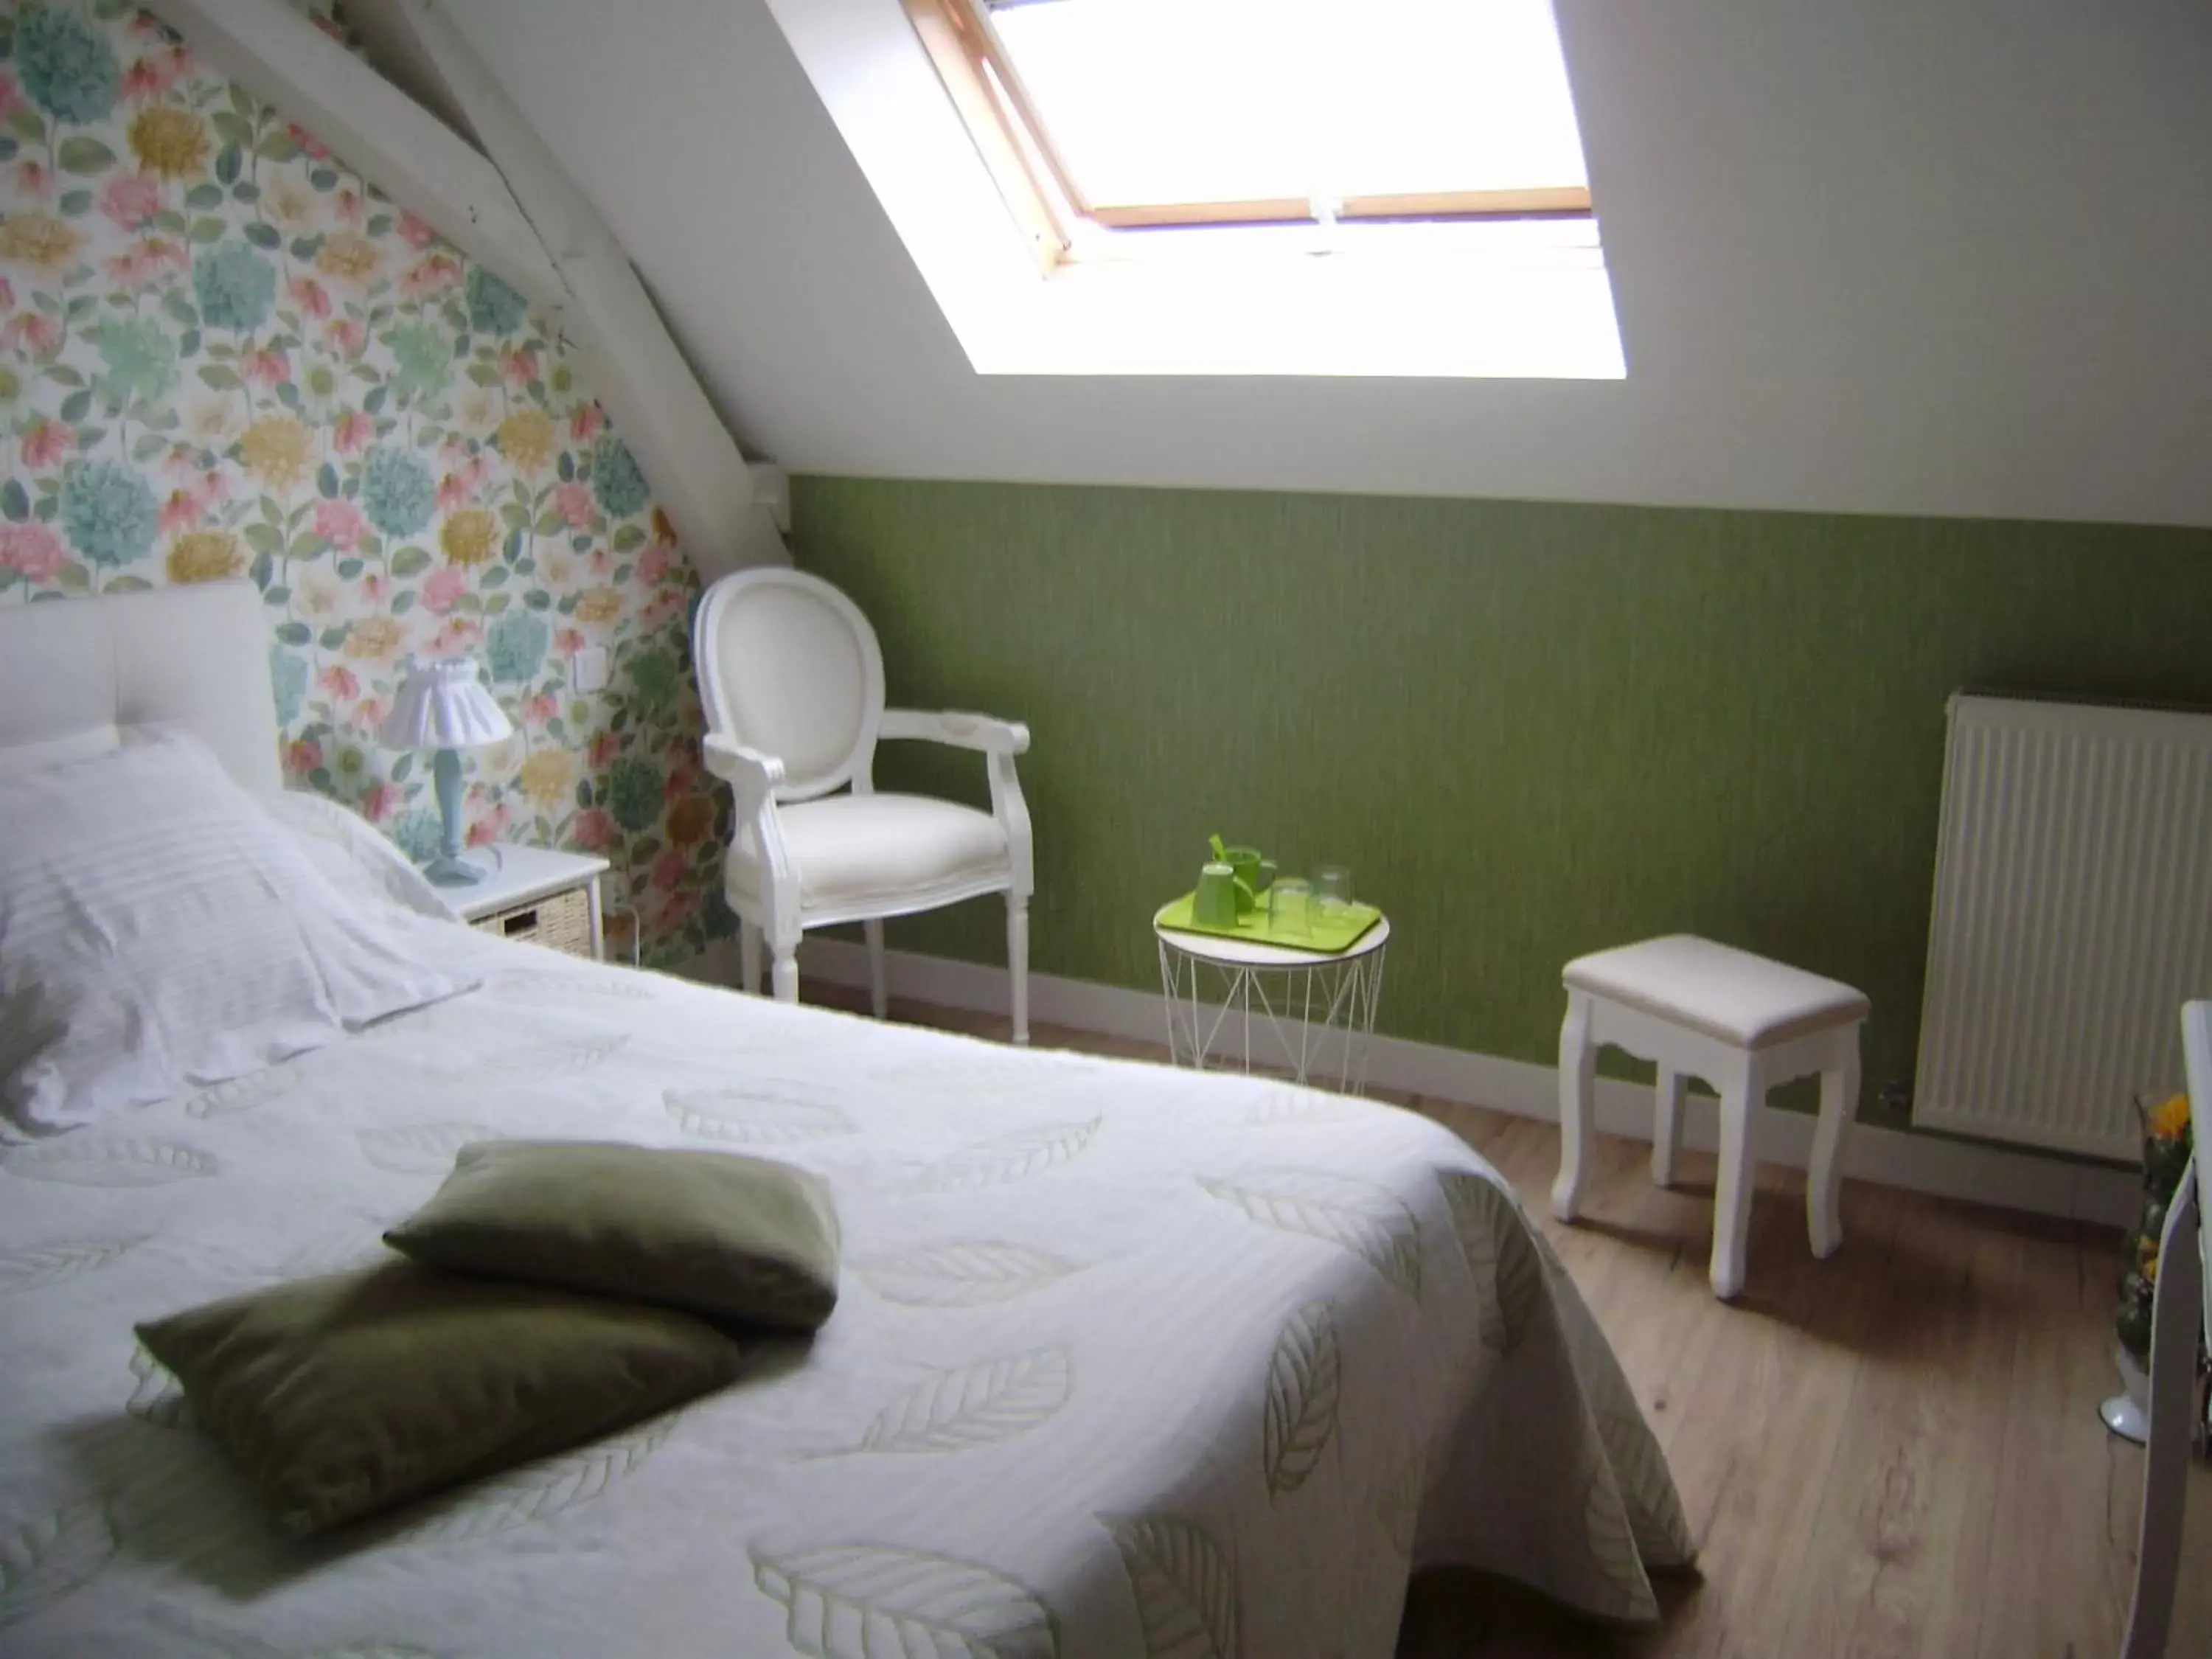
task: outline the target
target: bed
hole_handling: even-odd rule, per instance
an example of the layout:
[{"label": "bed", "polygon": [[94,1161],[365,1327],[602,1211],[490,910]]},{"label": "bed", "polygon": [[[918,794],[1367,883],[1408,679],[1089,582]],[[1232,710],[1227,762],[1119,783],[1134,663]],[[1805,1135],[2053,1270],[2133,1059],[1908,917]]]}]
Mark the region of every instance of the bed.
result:
[{"label": "bed", "polygon": [[[1459,1139],[1418,1115],[1271,1083],[979,1042],[776,1003],[511,944],[417,915],[425,941],[483,973],[483,988],[233,1082],[0,1152],[0,1648],[12,1655],[957,1656],[1388,1656],[1413,1571],[1459,1565],[1514,1577],[1598,1619],[1641,1622],[1656,1612],[1648,1571],[1687,1563],[1692,1547],[1669,1475],[1601,1333],[1508,1185]],[[506,1135],[741,1150],[788,1160],[832,1183],[844,1229],[841,1304],[812,1341],[757,1340],[736,1385],[613,1437],[307,1544],[277,1536],[131,1326],[210,1297],[352,1265],[435,1188],[463,1144]],[[163,725],[191,729],[252,790],[278,789],[258,595],[214,587],[0,611],[0,775]]]}]

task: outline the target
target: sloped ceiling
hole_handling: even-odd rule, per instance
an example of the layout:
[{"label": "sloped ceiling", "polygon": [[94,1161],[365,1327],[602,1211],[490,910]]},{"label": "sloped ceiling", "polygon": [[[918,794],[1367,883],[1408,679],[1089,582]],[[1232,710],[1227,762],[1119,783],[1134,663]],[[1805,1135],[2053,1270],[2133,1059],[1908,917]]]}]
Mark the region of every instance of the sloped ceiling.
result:
[{"label": "sloped ceiling", "polygon": [[711,392],[744,441],[795,470],[878,475],[1312,489],[2212,525],[2212,6],[2201,0],[1937,0],[1911,7],[1813,0],[1557,0],[1631,367],[1626,383],[981,378],[973,373],[762,0],[441,0],[627,246]]}]

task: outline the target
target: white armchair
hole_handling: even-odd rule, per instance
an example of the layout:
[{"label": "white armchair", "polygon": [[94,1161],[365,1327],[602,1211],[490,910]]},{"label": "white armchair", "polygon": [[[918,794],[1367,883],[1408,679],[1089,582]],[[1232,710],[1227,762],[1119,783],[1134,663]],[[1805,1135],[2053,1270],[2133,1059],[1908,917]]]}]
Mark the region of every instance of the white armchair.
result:
[{"label": "white armchair", "polygon": [[[740,970],[745,991],[757,990],[762,939],[769,945],[774,995],[787,1002],[797,1000],[796,950],[805,929],[856,921],[865,923],[874,1012],[880,1018],[888,1006],[882,920],[1000,891],[1006,893],[1013,1040],[1027,1042],[1027,906],[1034,887],[1030,826],[1014,762],[1030,745],[1025,726],[975,714],[886,709],[881,651],[872,628],[848,598],[820,579],[790,569],[749,568],[719,580],[708,589],[694,622],[694,653],[708,726],[703,761],[736,794],[735,830],[725,861],[725,897],[739,919]],[[873,750],[879,739],[932,741],[984,754],[993,810],[988,813],[933,797],[876,793],[872,779]]]}]

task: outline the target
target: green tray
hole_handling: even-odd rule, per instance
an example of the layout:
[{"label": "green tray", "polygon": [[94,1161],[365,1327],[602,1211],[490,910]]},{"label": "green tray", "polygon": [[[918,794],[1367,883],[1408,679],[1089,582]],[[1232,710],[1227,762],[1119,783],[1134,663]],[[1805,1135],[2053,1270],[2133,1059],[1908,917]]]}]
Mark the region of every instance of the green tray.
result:
[{"label": "green tray", "polygon": [[1167,905],[1156,917],[1156,925],[1170,930],[1241,939],[1245,942],[1323,955],[1338,955],[1348,950],[1381,920],[1382,913],[1376,907],[1355,902],[1346,908],[1341,920],[1328,920],[1316,915],[1309,935],[1297,938],[1279,937],[1272,931],[1263,894],[1261,904],[1233,927],[1224,927],[1199,923],[1193,917],[1194,893],[1187,893]]}]

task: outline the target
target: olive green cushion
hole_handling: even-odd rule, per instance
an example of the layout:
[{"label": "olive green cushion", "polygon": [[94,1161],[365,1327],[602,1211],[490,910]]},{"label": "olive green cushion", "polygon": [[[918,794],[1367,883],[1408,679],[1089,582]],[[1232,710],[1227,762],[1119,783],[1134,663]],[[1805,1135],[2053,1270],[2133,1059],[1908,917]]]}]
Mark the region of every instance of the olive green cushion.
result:
[{"label": "olive green cushion", "polygon": [[505,1140],[464,1147],[447,1182],[422,1210],[384,1235],[386,1243],[420,1261],[450,1269],[524,1279],[685,1309],[715,1319],[810,1331],[828,1318],[837,1297],[838,1224],[828,1187],[813,1175],[769,1161],[729,1154],[594,1143]]},{"label": "olive green cushion", "polygon": [[397,1261],[386,1266],[287,1285],[210,1304],[137,1328],[144,1346],[178,1377],[196,1414],[264,1494],[286,1531],[305,1535],[457,1482],[495,1472],[621,1428],[734,1378],[741,1351],[726,1334],[684,1315],[497,1280],[465,1279]]}]

